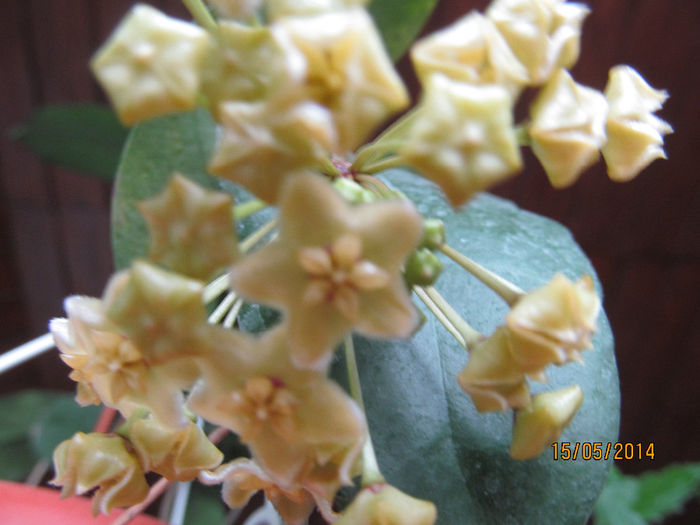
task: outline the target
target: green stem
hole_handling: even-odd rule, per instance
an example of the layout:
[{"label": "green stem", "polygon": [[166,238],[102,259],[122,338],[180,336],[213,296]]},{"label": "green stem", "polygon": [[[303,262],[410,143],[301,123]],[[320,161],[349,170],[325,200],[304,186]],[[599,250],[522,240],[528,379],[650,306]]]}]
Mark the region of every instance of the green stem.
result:
[{"label": "green stem", "polygon": [[212,324],[216,324],[220,322],[232,306],[236,300],[236,294],[232,292],[227,294],[211,314],[208,319],[208,322]]},{"label": "green stem", "polygon": [[[366,414],[362,393],[360,380],[352,336],[348,334],[344,341],[344,345],[346,361],[350,390],[352,396],[355,400],[362,411]],[[368,429],[367,438],[363,447],[362,455],[363,457],[363,468],[361,484],[362,488],[379,483],[387,483],[379,468],[370,434]]]},{"label": "green stem", "polygon": [[531,139],[528,128],[529,124],[527,121],[522,123],[515,126],[515,133],[517,141],[520,146],[531,146]]},{"label": "green stem", "polygon": [[205,288],[203,294],[203,300],[205,304],[211,302],[228,289],[229,283],[229,277],[228,272],[211,281]]},{"label": "green stem", "polygon": [[396,197],[396,193],[383,182],[376,177],[362,174],[355,177],[363,187],[372,191],[380,197],[384,199],[392,199]]},{"label": "green stem", "polygon": [[362,172],[368,174],[372,174],[380,172],[388,169],[397,167],[404,166],[406,163],[402,157],[398,155],[393,155],[378,161],[369,164],[363,167]]},{"label": "green stem", "polygon": [[190,12],[197,23],[209,32],[214,33],[218,33],[218,25],[207,8],[201,0],[183,0],[183,3]]},{"label": "green stem", "polygon": [[416,294],[430,311],[462,347],[466,348],[466,343],[463,337],[441,310],[437,306],[422,288],[414,285],[413,290]]},{"label": "green stem", "polygon": [[380,142],[375,141],[360,148],[357,153],[353,161],[353,165],[357,171],[363,171],[363,167],[373,161],[374,159],[391,154],[395,154],[404,142],[401,140],[394,139]]},{"label": "green stem", "polygon": [[269,205],[261,200],[255,199],[234,206],[234,216],[235,220],[241,220],[267,207]]},{"label": "green stem", "polygon": [[454,309],[434,287],[430,286],[423,288],[428,297],[449,321],[460,335],[464,341],[464,347],[469,350],[473,348],[477,343],[483,339],[483,335],[468,324]]},{"label": "green stem", "polygon": [[241,253],[246,253],[255,245],[259,242],[275,228],[277,222],[277,218],[271,220],[265,224],[253,233],[251,234],[242,241],[239,246]]},{"label": "green stem", "polygon": [[440,249],[441,251],[490,288],[512,307],[525,293],[522,289],[491,271],[485,268],[466,256],[460,253],[445,243]]}]

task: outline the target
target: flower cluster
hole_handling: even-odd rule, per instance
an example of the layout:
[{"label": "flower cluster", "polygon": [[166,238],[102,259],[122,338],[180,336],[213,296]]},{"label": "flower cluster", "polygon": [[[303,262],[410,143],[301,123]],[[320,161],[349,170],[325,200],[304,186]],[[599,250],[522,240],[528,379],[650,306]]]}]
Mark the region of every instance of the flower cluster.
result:
[{"label": "flower cluster", "polygon": [[[53,319],[50,329],[78,387],[77,402],[115,407],[126,420],[114,434],[78,434],[55,450],[56,478],[64,494],[81,494],[96,487],[95,510],[141,502],[148,490],[144,475],[153,471],[172,481],[198,478],[205,484],[222,484],[223,500],[232,507],[242,506],[260,489],[288,524],[303,524],[316,506],[327,520],[343,524],[392,523],[429,525],[437,520],[435,505],[399,492],[380,474],[368,432],[352,341],[353,332],[374,338],[409,338],[419,327],[420,313],[411,300],[413,291],[471,354],[457,380],[480,411],[516,409],[511,456],[522,460],[537,455],[568,424],[583,400],[579,386],[531,396],[528,379],[544,381],[546,367],[581,360],[580,350],[590,347],[600,303],[589,277],[573,283],[561,275],[528,295],[449,248],[442,222],[421,217],[412,202],[373,174],[403,164],[438,184],[454,207],[521,169],[520,144],[529,143],[555,186],[569,185],[603,152],[612,178],[625,181],[663,153],[663,136],[671,127],[653,115],[665,98],[629,67],[614,68],[605,95],[576,84],[566,70],[578,60],[580,29],[588,8],[561,0],[495,0],[485,14],[473,13],[415,44],[411,55],[425,92],[419,104],[367,145],[362,145],[385,120],[409,105],[407,91],[391,64],[363,0],[210,0],[210,9],[194,0],[186,2],[198,23],[181,22],[145,5],[136,5],[92,60],[92,67],[125,125],[203,105],[218,124],[217,142],[206,170],[245,187],[259,200],[236,204],[230,195],[205,189],[176,173],[161,192],[138,204],[150,237],[148,253],[112,277],[101,299],[75,296],[66,300],[67,319]],[[437,252],[448,255],[499,293],[512,306],[504,324],[489,339],[474,331],[432,286],[443,267]],[[205,420],[238,435],[252,457],[225,458],[198,424]],[[239,323],[239,312],[253,304],[279,309],[281,322],[254,335]],[[266,206],[278,207],[278,217],[239,243],[235,222]],[[344,343],[352,397],[328,376],[330,363],[339,344]],[[513,108],[522,89],[542,85],[527,124],[514,125]],[[337,491],[361,474],[361,491],[341,515],[333,504]]]}]

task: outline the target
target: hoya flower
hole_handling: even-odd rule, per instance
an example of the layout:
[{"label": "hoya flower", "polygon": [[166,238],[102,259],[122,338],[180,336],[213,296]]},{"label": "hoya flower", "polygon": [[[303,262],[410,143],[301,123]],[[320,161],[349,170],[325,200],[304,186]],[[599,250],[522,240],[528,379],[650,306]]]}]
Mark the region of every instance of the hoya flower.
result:
[{"label": "hoya flower", "polygon": [[526,373],[538,375],[549,364],[563,364],[570,361],[582,361],[580,353],[581,349],[591,348],[591,338],[596,328],[596,319],[600,310],[600,300],[594,291],[592,279],[587,275],[575,283],[558,273],[549,283],[523,296],[513,307],[505,319],[511,335],[514,358]]},{"label": "hoya flower", "polygon": [[100,49],[91,62],[93,72],[109,96],[122,122],[128,125],[167,113],[192,109],[196,105],[199,86],[200,70],[210,42],[206,32],[198,26],[171,18],[153,8],[143,4],[136,4],[109,39]]},{"label": "hoya flower", "polygon": [[528,72],[530,83],[536,85],[546,82],[555,70],[561,68],[571,68],[579,58],[581,26],[589,10],[584,4],[567,2],[563,0],[495,0],[487,11],[487,15],[494,23],[512,51]]},{"label": "hoya flower", "polygon": [[266,13],[270,19],[275,19],[287,16],[309,15],[333,11],[359,6],[363,6],[367,4],[369,0],[266,0]]},{"label": "hoya flower", "polygon": [[513,358],[510,338],[507,328],[499,327],[491,337],[477,344],[470,354],[468,363],[458,376],[458,381],[463,390],[471,396],[475,406],[479,412],[496,411],[503,411],[509,408],[520,408],[530,406],[530,395],[524,372]]},{"label": "hoya flower", "polygon": [[552,185],[557,188],[567,187],[575,182],[584,170],[596,162],[599,157],[599,150],[606,142],[605,123],[607,118],[608,106],[604,96],[598,91],[576,83],[567,71],[559,70],[544,87],[531,107],[531,124],[529,130],[533,151],[543,166]]},{"label": "hoya flower", "polygon": [[146,220],[150,236],[149,251],[149,259],[173,271],[193,278],[205,280],[212,277],[215,272],[224,268],[232,263],[238,255],[238,246],[234,226],[232,197],[223,193],[204,189],[181,174],[175,173],[164,190],[159,195],[138,204],[138,209]]},{"label": "hoya flower", "polygon": [[437,510],[433,503],[412,497],[387,484],[377,484],[364,488],[356,497],[335,523],[339,525],[433,525],[437,518]]},{"label": "hoya flower", "polygon": [[[206,484],[223,484],[222,491],[222,498],[227,505],[232,508],[240,508],[246,505],[250,498],[260,490],[264,491],[266,499],[271,502],[284,521],[288,525],[303,525],[317,504],[309,492],[300,486],[285,487],[277,485],[267,473],[252,460],[245,458],[240,458],[223,465],[213,472],[205,471],[200,475],[200,480]],[[330,502],[323,502],[320,506],[330,511]]]},{"label": "hoya flower", "polygon": [[314,166],[332,150],[336,141],[335,128],[329,111],[320,105],[309,101],[290,106],[269,102],[227,102],[220,105],[221,128],[217,147],[207,169],[215,175],[237,182],[268,203],[274,204],[278,201],[280,189],[287,178],[294,176],[303,168]]},{"label": "hoya flower", "polygon": [[511,97],[504,87],[493,85],[474,85],[453,81],[442,75],[437,74],[430,76],[420,108],[421,116],[415,120],[399,153],[406,163],[415,168],[424,176],[440,185],[453,207],[462,204],[474,194],[512,175],[521,168],[521,158],[512,122]]},{"label": "hoya flower", "polygon": [[135,261],[130,268],[117,274],[110,280],[104,295],[104,307],[107,317],[140,348],[147,363],[151,365],[161,364],[173,359],[196,354],[207,334],[206,314],[202,297],[204,287],[202,283],[158,268],[144,261]]},{"label": "hoya flower", "polygon": [[138,455],[145,470],[156,472],[169,480],[188,481],[194,479],[202,470],[215,468],[222,462],[223,455],[198,426],[191,422],[183,427],[168,427],[149,417],[149,419],[136,419],[129,427],[129,440]]},{"label": "hoya flower", "polygon": [[663,149],[663,136],[674,131],[670,125],[652,114],[660,109],[668,96],[667,92],[653,89],[631,66],[616,66],[610,70],[609,80],[605,90],[605,95],[610,107],[606,128],[608,139],[602,150],[610,178],[616,181],[626,181],[632,179],[656,158],[667,158]]},{"label": "hoya flower", "polygon": [[295,97],[306,71],[305,58],[283,33],[264,26],[249,26],[235,21],[223,20],[218,23],[217,43],[207,56],[202,76],[202,90],[207,99],[209,107],[217,121],[221,119],[220,104],[227,101],[246,101],[267,100],[277,97]]},{"label": "hoya flower", "polygon": [[97,487],[92,500],[93,514],[101,513],[108,514],[112,508],[133,505],[141,502],[147,495],[149,487],[146,482],[142,468],[138,461],[127,449],[124,440],[120,437],[96,433],[86,434],[79,432],[70,439],[62,442],[54,451],[53,460],[56,476],[49,482],[62,487],[61,496],[81,495]]},{"label": "hoya flower", "polygon": [[572,420],[583,400],[583,393],[578,384],[561,390],[534,395],[531,407],[516,411],[513,432],[513,439],[510,451],[510,455],[515,459],[523,460],[537,457],[548,446],[560,436],[562,431]]},{"label": "hoya flower", "polygon": [[[322,487],[326,492],[323,499],[329,500],[342,484],[351,484],[351,472],[366,437],[366,426],[362,412],[342,389],[319,372],[297,369],[291,364],[287,328],[283,325],[266,332],[258,340],[238,334],[220,332],[215,356],[202,364],[204,381],[198,383],[191,393],[188,406],[207,420],[233,430],[249,446],[254,458],[276,484],[286,487],[299,485],[320,494]],[[331,473],[329,483],[321,487],[316,485],[318,469]]]},{"label": "hoya flower", "polygon": [[351,329],[373,337],[409,337],[417,321],[417,316],[401,275],[401,265],[420,241],[422,220],[412,204],[406,201],[379,202],[356,205],[349,205],[329,182],[318,176],[304,174],[294,177],[288,182],[280,202],[281,225],[279,239],[238,262],[233,268],[230,278],[232,288],[250,299],[282,308],[286,314],[289,326],[289,340],[294,363],[302,367],[322,368],[327,364],[334,348]]},{"label": "hoya flower", "polygon": [[334,152],[344,154],[358,147],[372,130],[389,116],[405,107],[409,101],[407,92],[384,48],[377,30],[370,16],[364,9],[356,8],[311,16],[282,18],[275,23],[275,30],[286,34],[307,59],[307,69],[304,87],[310,99],[330,109],[338,134],[338,144]]},{"label": "hoya flower", "polygon": [[521,86],[528,83],[528,73],[515,56],[491,20],[476,12],[472,12],[448,27],[419,40],[411,49],[412,62],[423,84],[428,83],[429,76],[435,73],[441,73],[452,79],[477,84],[491,83],[503,85],[514,95]]}]

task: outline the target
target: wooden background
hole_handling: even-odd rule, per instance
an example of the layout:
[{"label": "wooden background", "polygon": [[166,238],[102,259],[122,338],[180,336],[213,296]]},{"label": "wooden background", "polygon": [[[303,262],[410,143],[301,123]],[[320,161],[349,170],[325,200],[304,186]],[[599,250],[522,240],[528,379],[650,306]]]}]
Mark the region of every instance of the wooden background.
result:
[{"label": "wooden background", "polygon": [[[603,89],[610,65],[632,63],[653,86],[667,89],[672,95],[661,115],[675,126],[675,134],[667,138],[668,161],[657,161],[631,184],[610,183],[601,164],[588,171],[575,187],[562,191],[552,190],[533,156],[525,154],[529,170],[495,191],[524,207],[566,223],[595,264],[605,289],[604,303],[615,333],[623,399],[621,441],[656,443],[656,460],[627,462],[619,466],[630,473],[681,461],[700,461],[700,299],[700,188],[697,175],[700,153],[698,104],[700,40],[697,30],[700,14],[699,0],[588,0],[593,12],[584,25],[582,56],[573,72],[578,82]],[[75,293],[99,295],[112,269],[109,239],[109,184],[40,163],[31,153],[6,138],[8,129],[26,119],[32,109],[46,104],[104,99],[85,66],[89,57],[132,3],[114,0],[3,0],[0,10],[0,306],[0,351],[45,332],[48,318],[62,315],[62,297]],[[36,385],[71,388],[64,367],[54,355],[45,357],[1,377],[0,392]],[[488,1],[441,1],[427,27],[438,29],[473,8],[484,9]],[[187,16],[178,1],[150,2],[173,15]],[[406,59],[401,68],[410,75]]]}]

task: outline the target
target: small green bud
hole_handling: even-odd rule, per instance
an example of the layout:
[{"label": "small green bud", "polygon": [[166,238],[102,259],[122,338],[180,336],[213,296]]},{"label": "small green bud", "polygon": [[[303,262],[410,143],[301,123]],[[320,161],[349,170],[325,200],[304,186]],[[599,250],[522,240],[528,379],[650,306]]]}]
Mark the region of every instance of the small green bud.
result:
[{"label": "small green bud", "polygon": [[426,248],[420,248],[411,255],[406,263],[404,275],[409,285],[428,286],[433,284],[441,272],[443,267],[442,263],[433,252]]},{"label": "small green bud", "polygon": [[348,178],[338,177],[333,181],[333,185],[347,201],[353,204],[358,204],[371,202],[375,199],[373,194],[354,181]]},{"label": "small green bud", "polygon": [[421,243],[421,247],[427,248],[431,250],[437,250],[444,244],[446,239],[445,228],[443,221],[439,219],[429,218],[424,220],[423,227],[423,237]]}]

